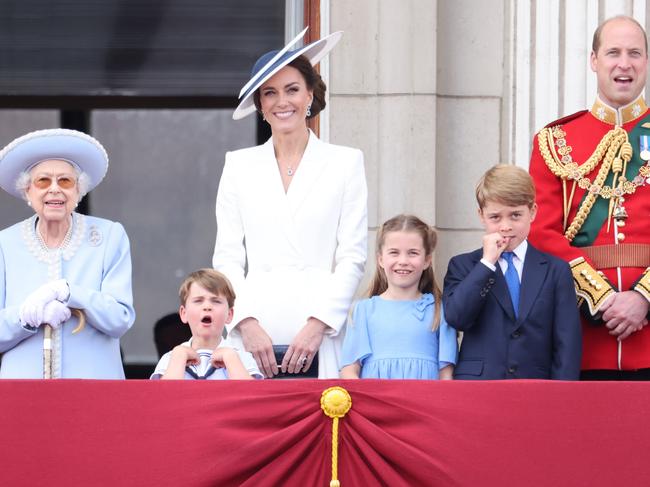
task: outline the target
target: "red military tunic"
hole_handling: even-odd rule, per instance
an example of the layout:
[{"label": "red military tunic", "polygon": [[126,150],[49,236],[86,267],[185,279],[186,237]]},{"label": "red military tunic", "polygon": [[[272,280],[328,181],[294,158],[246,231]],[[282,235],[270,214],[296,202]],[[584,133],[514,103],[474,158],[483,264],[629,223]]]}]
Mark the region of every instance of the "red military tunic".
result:
[{"label": "red military tunic", "polygon": [[[635,266],[599,268],[596,261],[588,256],[589,246],[625,245],[629,251],[635,243],[650,244],[650,186],[639,172],[646,174],[645,162],[639,159],[640,143],[639,130],[650,136],[650,112],[641,96],[631,104],[616,110],[597,100],[591,111],[584,111],[552,123],[535,137],[530,166],[530,173],[534,180],[537,192],[538,212],[528,240],[539,249],[571,262],[578,296],[585,298],[592,314],[596,314],[607,297],[615,291],[637,290],[650,300],[650,274],[647,263],[640,264],[644,259],[634,259]],[[650,325],[619,343],[603,324],[597,325],[583,317],[583,345],[582,370],[607,369],[632,370],[650,367]],[[632,159],[638,164],[629,163],[625,172],[627,180],[634,183],[634,191],[623,195],[619,203],[627,214],[627,219],[608,218],[609,202],[607,190],[598,193],[597,177],[605,159],[605,155],[593,157],[591,164],[597,162],[592,170],[586,173],[589,159],[610,131],[619,125],[629,134],[634,129],[636,134],[628,139],[633,151]],[[592,228],[591,235],[581,231],[589,225],[578,222],[571,225],[589,191],[596,193],[591,211],[583,211]],[[573,161],[584,173],[579,178],[568,165]],[[565,231],[572,228],[577,237],[565,236]],[[569,201],[565,223],[563,201]],[[582,184],[575,184],[575,193],[571,199],[574,178]],[[597,217],[599,207],[605,223]],[[563,176],[557,176],[554,172],[565,171]],[[594,204],[604,198],[606,204]],[[609,282],[602,280],[603,274]]]}]

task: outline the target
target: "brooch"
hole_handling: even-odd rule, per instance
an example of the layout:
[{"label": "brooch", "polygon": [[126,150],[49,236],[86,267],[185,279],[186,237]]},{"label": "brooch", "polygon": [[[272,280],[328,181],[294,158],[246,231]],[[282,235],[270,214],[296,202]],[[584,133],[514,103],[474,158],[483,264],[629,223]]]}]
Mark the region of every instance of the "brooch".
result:
[{"label": "brooch", "polygon": [[91,246],[95,246],[95,247],[100,245],[102,241],[102,235],[99,229],[94,225],[92,225],[89,230],[89,237],[88,239]]}]

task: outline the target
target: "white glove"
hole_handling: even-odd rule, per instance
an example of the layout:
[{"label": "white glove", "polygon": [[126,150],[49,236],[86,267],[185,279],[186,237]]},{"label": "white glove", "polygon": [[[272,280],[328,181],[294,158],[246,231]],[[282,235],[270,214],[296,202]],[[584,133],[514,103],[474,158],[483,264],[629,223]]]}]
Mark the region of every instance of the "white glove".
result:
[{"label": "white glove", "polygon": [[69,288],[66,280],[60,279],[43,285],[29,295],[22,304],[19,311],[19,316],[21,323],[26,324],[32,327],[39,327],[43,322],[43,314],[45,305],[56,300],[63,302],[69,298]]},{"label": "white glove", "polygon": [[49,324],[55,329],[70,318],[71,314],[71,310],[67,306],[56,300],[54,300],[45,305],[43,312],[43,323]]},{"label": "white glove", "polygon": [[54,299],[62,303],[67,303],[70,293],[70,289],[68,283],[65,279],[60,279],[53,281],[49,282],[40,288],[49,288],[50,292],[54,293]]}]

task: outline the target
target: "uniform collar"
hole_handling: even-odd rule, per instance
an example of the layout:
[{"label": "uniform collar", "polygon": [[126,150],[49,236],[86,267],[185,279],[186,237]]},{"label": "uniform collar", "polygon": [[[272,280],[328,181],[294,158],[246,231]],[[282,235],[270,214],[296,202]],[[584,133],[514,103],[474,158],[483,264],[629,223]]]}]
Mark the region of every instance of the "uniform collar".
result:
[{"label": "uniform collar", "polygon": [[608,105],[597,96],[595,101],[590,111],[593,116],[602,121],[609,124],[620,126],[641,117],[648,109],[642,93],[633,101],[627,105],[616,109]]}]

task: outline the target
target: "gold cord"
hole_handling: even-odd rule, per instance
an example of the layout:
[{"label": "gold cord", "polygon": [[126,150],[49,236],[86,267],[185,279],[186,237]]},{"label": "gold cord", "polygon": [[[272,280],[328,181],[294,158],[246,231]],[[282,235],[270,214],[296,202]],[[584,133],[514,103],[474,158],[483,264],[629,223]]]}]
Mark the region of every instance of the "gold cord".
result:
[{"label": "gold cord", "polygon": [[[542,129],[538,135],[540,153],[546,164],[552,173],[563,180],[563,200],[565,238],[572,242],[592,208],[597,196],[607,199],[611,199],[608,221],[611,217],[613,208],[621,196],[633,193],[639,184],[627,180],[624,176],[627,165],[632,156],[633,150],[628,140],[628,133],[620,127],[610,130],[602,139],[592,154],[584,164],[579,165],[571,160],[569,155],[571,148],[567,146],[564,138],[566,134],[560,126]],[[576,183],[580,188],[589,191],[574,217],[567,229],[568,217],[574,196]],[[586,176],[601,162],[601,165],[593,184]],[[603,185],[611,169],[614,174],[614,180],[611,187]],[[566,180],[573,180],[573,185],[570,196],[566,196]],[[555,150],[555,139],[561,140],[559,152],[564,158],[560,159]]]},{"label": "gold cord", "polygon": [[330,482],[330,487],[340,487],[340,483],[338,479],[338,440],[339,418],[343,418],[350,409],[352,405],[351,397],[345,389],[339,386],[335,386],[327,389],[322,393],[320,403],[324,414],[333,419],[332,430],[332,478]]}]

